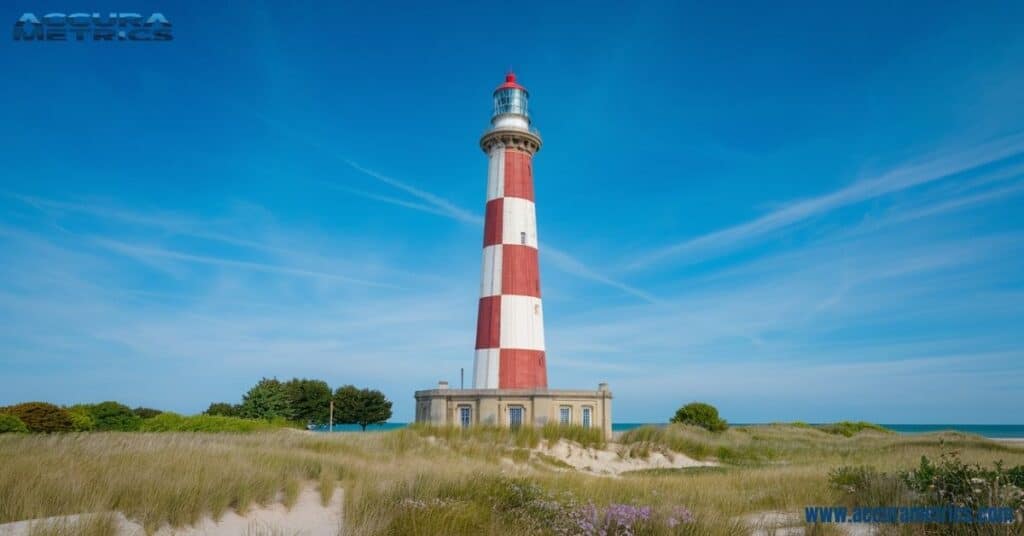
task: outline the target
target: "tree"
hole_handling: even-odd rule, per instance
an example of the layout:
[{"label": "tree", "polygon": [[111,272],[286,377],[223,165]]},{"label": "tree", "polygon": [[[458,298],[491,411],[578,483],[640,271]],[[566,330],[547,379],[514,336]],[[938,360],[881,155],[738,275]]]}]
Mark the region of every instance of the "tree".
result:
[{"label": "tree", "polygon": [[125,405],[114,401],[107,401],[90,406],[90,412],[95,422],[95,429],[99,431],[135,431],[139,430],[142,419],[132,411],[132,409]]},{"label": "tree", "polygon": [[284,384],[285,393],[294,415],[294,419],[303,422],[320,424],[328,422],[329,417],[329,405],[333,394],[328,384],[320,380],[294,378]]},{"label": "tree", "polygon": [[678,409],[671,422],[692,425],[701,427],[713,432],[725,431],[728,427],[727,422],[719,417],[718,411],[714,406],[700,402],[692,402]]},{"label": "tree", "polygon": [[207,415],[225,416],[232,417],[239,417],[241,409],[239,405],[222,402],[216,402],[211,404],[204,413]]},{"label": "tree", "polygon": [[163,413],[163,411],[151,408],[141,407],[137,407],[132,410],[134,414],[138,416],[143,419],[148,419],[154,417]]},{"label": "tree", "polygon": [[42,402],[27,402],[5,408],[3,412],[14,416],[21,420],[30,432],[44,433],[68,431],[72,430],[72,420],[67,411],[53,404]]},{"label": "tree", "polygon": [[333,395],[334,407],[334,419],[336,423],[348,424],[352,424],[356,423],[356,418],[359,412],[359,406],[360,390],[352,385],[345,385],[337,389]]},{"label": "tree", "polygon": [[244,395],[240,410],[240,416],[245,418],[262,419],[284,418],[290,420],[294,419],[294,413],[282,383],[276,379],[263,378]]},{"label": "tree", "polygon": [[351,385],[346,385],[338,389],[334,394],[335,410],[335,415],[337,422],[345,424],[359,424],[364,432],[367,425],[372,424],[385,423],[391,416],[392,402],[388,400],[383,393],[377,390],[359,389]]},{"label": "tree", "polygon": [[28,433],[29,429],[27,427],[19,418],[13,415],[4,413],[0,413],[0,433]]}]

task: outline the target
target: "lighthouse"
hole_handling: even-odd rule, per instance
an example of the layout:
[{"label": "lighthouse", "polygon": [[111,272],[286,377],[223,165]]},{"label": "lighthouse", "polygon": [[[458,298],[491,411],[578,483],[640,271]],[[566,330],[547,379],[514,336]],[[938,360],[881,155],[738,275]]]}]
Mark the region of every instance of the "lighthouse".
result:
[{"label": "lighthouse", "polygon": [[480,425],[516,428],[527,426],[577,426],[600,429],[605,437],[610,437],[612,394],[606,383],[600,383],[596,389],[552,389],[548,387],[547,360],[540,278],[532,157],[541,149],[542,139],[533,127],[529,107],[530,94],[511,71],[492,94],[492,111],[489,125],[480,140],[480,146],[487,158],[487,173],[481,280],[479,289],[472,388],[451,389],[447,380],[439,380],[436,388],[416,391],[416,422],[430,425],[468,427]]},{"label": "lighthouse", "polygon": [[482,272],[477,324],[473,384],[477,389],[522,389],[547,387],[543,316],[541,298],[532,158],[541,147],[541,138],[531,126],[528,90],[518,83],[513,72],[493,92],[493,108],[490,127],[481,138],[480,145],[488,159],[487,190],[483,244]]}]

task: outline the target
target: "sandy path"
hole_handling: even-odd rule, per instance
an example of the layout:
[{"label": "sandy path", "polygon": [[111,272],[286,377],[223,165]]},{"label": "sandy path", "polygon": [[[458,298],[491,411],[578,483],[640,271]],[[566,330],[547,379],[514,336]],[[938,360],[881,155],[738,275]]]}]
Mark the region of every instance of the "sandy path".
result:
[{"label": "sandy path", "polygon": [[[217,521],[207,518],[190,527],[175,528],[165,527],[156,532],[156,536],[234,536],[243,535],[260,536],[264,535],[313,536],[336,536],[340,534],[343,515],[343,489],[337,489],[326,507],[321,504],[319,492],[313,486],[307,486],[300,493],[296,504],[289,510],[281,504],[253,507],[243,516],[231,511],[227,512]],[[33,523],[72,526],[76,522],[98,514],[82,514],[35,520],[22,521],[0,525],[0,536],[27,536]],[[119,536],[144,536],[145,532],[142,526],[118,513],[117,517],[120,527],[118,531]]]},{"label": "sandy path", "polygon": [[[803,515],[799,512],[765,511],[744,516],[737,518],[751,530],[751,536],[805,536],[806,530]],[[879,526],[866,523],[839,523],[832,525],[846,536],[875,536],[881,532]]]}]

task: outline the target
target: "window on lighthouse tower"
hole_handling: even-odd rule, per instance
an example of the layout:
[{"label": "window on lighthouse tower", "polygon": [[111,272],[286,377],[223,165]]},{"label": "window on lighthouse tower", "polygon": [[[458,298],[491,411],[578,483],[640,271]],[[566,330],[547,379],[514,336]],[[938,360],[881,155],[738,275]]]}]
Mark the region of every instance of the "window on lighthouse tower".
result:
[{"label": "window on lighthouse tower", "polygon": [[522,232],[520,233],[521,245],[526,245],[526,232]]}]

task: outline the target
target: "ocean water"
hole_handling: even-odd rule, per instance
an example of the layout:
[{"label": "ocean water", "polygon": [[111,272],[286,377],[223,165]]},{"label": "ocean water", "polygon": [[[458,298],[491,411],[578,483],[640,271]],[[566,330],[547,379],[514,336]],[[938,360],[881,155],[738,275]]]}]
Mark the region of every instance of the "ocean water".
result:
[{"label": "ocean water", "polygon": [[[359,425],[351,424],[335,424],[332,431],[325,425],[319,426],[313,429],[313,431],[322,432],[326,432],[331,431],[336,432],[358,432],[363,431]],[[397,423],[390,422],[381,424],[368,425],[365,432],[374,432],[394,430],[407,427],[409,423]]]},{"label": "ocean water", "polygon": [[[944,431],[955,431],[975,434],[989,438],[1024,438],[1024,424],[1012,425],[987,425],[965,424],[882,424],[882,426],[899,433],[910,434]],[[660,423],[613,423],[612,428],[614,432],[627,431],[648,424],[659,426],[664,425]],[[761,425],[765,423],[737,423],[736,426],[753,426]]]},{"label": "ocean water", "polygon": [[[965,424],[883,424],[885,427],[900,433],[910,434],[943,431],[956,431],[975,434],[990,438],[1024,438],[1024,424],[1016,425],[987,425]],[[367,426],[366,432],[372,432],[393,430],[406,427],[409,423],[388,423]],[[650,424],[656,426],[661,426],[665,423],[613,423],[612,428],[614,432],[626,431]],[[333,432],[357,432],[362,430],[358,425],[339,425],[334,426]],[[328,431],[326,425],[315,429],[323,433]],[[748,424],[736,424],[742,426],[755,426],[759,423],[750,423]]]}]

